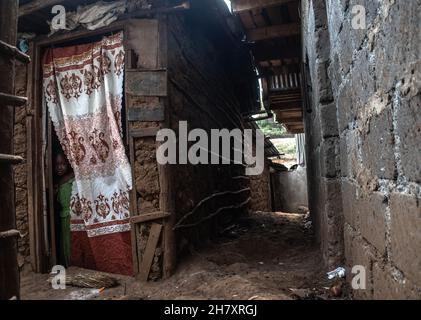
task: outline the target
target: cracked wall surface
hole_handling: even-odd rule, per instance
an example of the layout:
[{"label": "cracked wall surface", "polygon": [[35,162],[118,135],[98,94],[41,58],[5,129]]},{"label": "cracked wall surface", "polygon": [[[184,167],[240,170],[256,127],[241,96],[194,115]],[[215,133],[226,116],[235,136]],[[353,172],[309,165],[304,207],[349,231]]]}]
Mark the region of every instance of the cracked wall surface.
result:
[{"label": "cracked wall surface", "polygon": [[[304,57],[308,57],[308,74],[311,85],[309,92],[311,112],[306,112],[306,132],[309,137],[307,149],[309,161],[310,206],[314,214],[316,232],[320,241],[325,262],[330,267],[341,262],[345,263],[349,272],[354,265],[363,265],[367,271],[367,290],[353,290],[356,298],[421,298],[421,212],[420,208],[421,190],[421,156],[420,73],[421,69],[419,25],[421,1],[389,0],[341,0],[313,1],[307,0],[302,3]],[[353,5],[363,5],[366,10],[366,29],[354,30],[351,22],[354,17],[352,11]]]}]

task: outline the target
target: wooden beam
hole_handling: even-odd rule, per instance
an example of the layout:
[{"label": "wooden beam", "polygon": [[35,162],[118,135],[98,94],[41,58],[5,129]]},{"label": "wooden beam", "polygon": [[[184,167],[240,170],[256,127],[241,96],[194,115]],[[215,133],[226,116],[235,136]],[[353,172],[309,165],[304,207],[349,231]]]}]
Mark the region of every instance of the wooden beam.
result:
[{"label": "wooden beam", "polygon": [[301,117],[293,118],[286,118],[278,117],[277,115],[276,119],[279,123],[280,122],[287,124],[299,124],[303,123],[303,119]]},{"label": "wooden beam", "polygon": [[246,11],[251,10],[270,7],[283,5],[292,2],[296,2],[296,0],[232,0],[232,8],[234,13],[238,13]]},{"label": "wooden beam", "polygon": [[299,35],[301,31],[300,23],[288,23],[290,24],[285,24],[266,27],[254,29],[247,30],[247,37],[248,41],[253,42],[260,41],[277,38],[281,38],[286,37]]},{"label": "wooden beam", "polygon": [[24,162],[24,160],[22,157],[11,155],[4,154],[0,154],[0,163],[12,164],[18,164]]},{"label": "wooden beam", "polygon": [[155,212],[153,213],[140,215],[131,217],[130,222],[133,224],[138,224],[146,222],[155,220],[162,219],[169,217],[172,214],[165,212]]},{"label": "wooden beam", "polygon": [[21,106],[26,104],[28,100],[27,99],[26,97],[21,97],[0,92],[0,103],[4,104],[8,106],[17,106],[15,107]]},{"label": "wooden beam", "polygon": [[151,227],[148,240],[140,268],[139,278],[143,281],[147,281],[149,276],[150,271],[153,261],[161,233],[162,227],[164,227],[160,224],[153,223]]},{"label": "wooden beam", "polygon": [[151,128],[135,129],[130,130],[130,136],[133,138],[137,138],[154,137],[156,136],[160,129],[161,128],[155,127],[149,127]]},{"label": "wooden beam", "polygon": [[27,64],[31,61],[29,56],[20,51],[15,47],[5,42],[0,40],[0,52],[3,54],[7,55],[20,61]]},{"label": "wooden beam", "polygon": [[50,7],[52,8],[54,5],[61,4],[69,0],[34,0],[27,4],[25,4],[19,7],[19,17],[26,16],[45,8]]}]

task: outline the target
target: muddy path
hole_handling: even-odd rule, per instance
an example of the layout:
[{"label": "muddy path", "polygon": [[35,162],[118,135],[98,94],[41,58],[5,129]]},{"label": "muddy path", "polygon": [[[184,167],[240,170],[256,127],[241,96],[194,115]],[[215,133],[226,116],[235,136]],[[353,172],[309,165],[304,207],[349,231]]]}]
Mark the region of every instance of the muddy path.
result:
[{"label": "muddy path", "polygon": [[[92,294],[93,290],[68,287],[64,290],[53,290],[47,280],[49,276],[23,272],[21,280],[22,299],[210,299],[245,300],[274,299],[279,300],[302,299],[330,299],[329,284],[321,265],[322,260],[317,246],[314,242],[311,229],[305,227],[306,221],[304,215],[277,213],[256,213],[246,218],[243,218],[222,233],[218,240],[198,252],[193,252],[180,263],[176,274],[170,280],[145,283],[139,282],[131,278],[118,276],[119,286],[111,289],[107,289],[98,295]],[[70,267],[69,274],[86,273],[90,271]]]}]

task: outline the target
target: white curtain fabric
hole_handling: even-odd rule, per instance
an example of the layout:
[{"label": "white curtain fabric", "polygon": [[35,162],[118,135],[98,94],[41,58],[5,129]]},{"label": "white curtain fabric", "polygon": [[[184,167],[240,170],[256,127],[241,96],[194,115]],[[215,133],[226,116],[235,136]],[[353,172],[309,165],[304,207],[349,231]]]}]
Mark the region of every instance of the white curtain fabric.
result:
[{"label": "white curtain fabric", "polygon": [[44,70],[43,84],[45,100],[58,137],[65,153],[75,173],[75,179],[70,206],[71,210],[71,231],[87,231],[88,238],[130,230],[129,193],[132,187],[131,169],[122,140],[121,115],[123,91],[124,61],[123,33],[119,33],[92,44],[52,49],[48,49],[44,58]]}]

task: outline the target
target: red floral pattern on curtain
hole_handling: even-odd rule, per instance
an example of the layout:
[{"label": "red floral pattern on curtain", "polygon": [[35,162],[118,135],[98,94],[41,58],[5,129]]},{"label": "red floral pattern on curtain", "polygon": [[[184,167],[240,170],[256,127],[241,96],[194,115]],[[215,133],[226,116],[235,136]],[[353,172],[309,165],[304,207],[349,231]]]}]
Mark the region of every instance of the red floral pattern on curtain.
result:
[{"label": "red floral pattern on curtain", "polygon": [[75,182],[73,186],[71,204],[72,258],[73,265],[101,271],[132,275],[132,265],[130,231],[129,192],[132,187],[132,179],[130,165],[126,155],[122,139],[121,118],[124,70],[124,61],[123,32],[95,43],[62,48],[48,49],[45,54],[43,64],[43,76],[44,98],[61,145],[75,173]]}]

